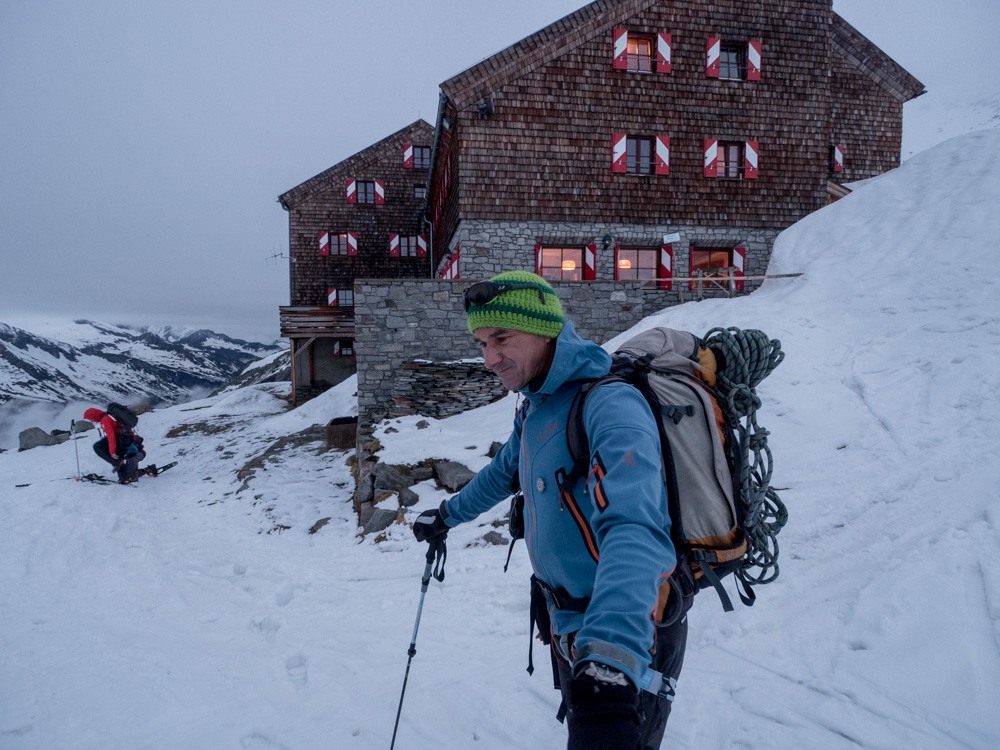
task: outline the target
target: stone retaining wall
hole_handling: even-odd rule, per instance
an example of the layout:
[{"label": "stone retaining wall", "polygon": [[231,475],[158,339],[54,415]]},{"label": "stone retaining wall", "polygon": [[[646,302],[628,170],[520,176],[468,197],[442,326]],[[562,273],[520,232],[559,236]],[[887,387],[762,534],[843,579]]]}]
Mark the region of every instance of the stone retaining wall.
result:
[{"label": "stone retaining wall", "polygon": [[[471,374],[477,370],[467,360],[482,360],[467,328],[462,302],[462,293],[474,280],[401,280],[364,279],[357,281],[355,307],[359,424],[362,429],[392,414],[396,408],[419,410],[417,403],[432,409],[443,409],[433,390],[438,387],[457,390],[455,377],[462,373]],[[635,324],[648,313],[641,282],[598,282],[553,282],[567,317],[572,319],[580,335],[602,343]],[[412,366],[418,359],[433,364],[433,369],[421,368],[440,380],[441,386],[427,385],[428,391],[422,399],[415,392],[420,369]],[[444,363],[454,363],[454,376],[444,374],[449,366]],[[481,396],[480,387],[476,387],[475,400]],[[491,401],[497,391],[489,391]]]}]

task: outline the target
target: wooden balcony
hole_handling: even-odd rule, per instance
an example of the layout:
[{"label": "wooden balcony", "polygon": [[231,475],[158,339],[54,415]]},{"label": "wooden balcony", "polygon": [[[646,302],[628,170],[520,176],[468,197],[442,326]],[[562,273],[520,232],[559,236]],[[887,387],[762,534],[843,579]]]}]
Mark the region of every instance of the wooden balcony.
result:
[{"label": "wooden balcony", "polygon": [[334,307],[279,306],[281,336],[285,338],[332,338],[353,339],[355,334],[354,313],[353,308],[342,309]]}]

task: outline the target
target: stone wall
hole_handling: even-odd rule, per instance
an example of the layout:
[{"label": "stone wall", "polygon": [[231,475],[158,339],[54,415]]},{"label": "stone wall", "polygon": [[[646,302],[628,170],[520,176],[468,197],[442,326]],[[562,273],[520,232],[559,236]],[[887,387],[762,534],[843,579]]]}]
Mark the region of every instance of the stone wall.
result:
[{"label": "stone wall", "polygon": [[[485,279],[507,270],[518,268],[534,271],[536,243],[554,246],[575,246],[596,245],[596,273],[598,281],[613,281],[615,274],[615,246],[660,248],[665,235],[680,234],[680,239],[671,243],[674,277],[690,276],[689,250],[690,246],[746,248],[746,276],[763,275],[766,271],[775,239],[782,230],[750,227],[702,226],[676,224],[669,222],[651,225],[593,222],[516,222],[515,221],[463,220],[454,235],[449,252],[460,246],[460,273],[464,279]],[[647,288],[644,295],[652,310],[680,303],[678,284],[674,283],[669,291]],[[762,281],[745,281],[746,294],[758,288]],[[690,285],[684,283],[685,300],[692,300]]]},{"label": "stone wall", "polygon": [[[417,360],[438,364],[481,358],[466,325],[461,292],[475,280],[401,280],[361,279],[356,284],[356,352],[358,368],[359,425],[362,430],[389,415],[394,409],[393,395],[401,396],[407,387],[400,380],[413,374],[402,369]],[[641,282],[552,282],[568,317],[573,320],[579,334],[601,343],[632,326],[648,314]]]}]

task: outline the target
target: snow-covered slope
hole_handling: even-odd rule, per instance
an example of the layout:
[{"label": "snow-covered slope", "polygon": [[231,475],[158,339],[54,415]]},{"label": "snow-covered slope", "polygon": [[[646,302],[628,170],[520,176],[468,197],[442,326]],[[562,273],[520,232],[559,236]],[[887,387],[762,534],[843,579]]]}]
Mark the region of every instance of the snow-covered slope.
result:
[{"label": "snow-covered slope", "polygon": [[[701,595],[692,611],[688,652],[664,748],[909,748],[929,750],[1000,747],[1000,510],[996,428],[1000,414],[1000,272],[993,260],[1000,223],[1000,131],[990,131],[944,143],[786,231],[778,241],[771,270],[805,275],[769,283],[749,298],[690,303],[644,320],[702,332],[720,324],[761,329],[781,341],[787,359],[761,386],[760,423],[771,431],[776,481],[792,517],[781,535],[781,577],[758,591],[758,605],[725,615],[711,594]],[[0,696],[0,746],[6,748],[388,748],[416,612],[424,556],[405,525],[391,526],[383,541],[356,539],[347,453],[323,452],[312,425],[352,412],[354,380],[289,413],[286,384],[259,385],[141,417],[152,461],[181,460],[175,470],[132,487],[95,487],[61,479],[75,473],[75,446],[86,471],[101,469],[84,441],[0,456]],[[519,544],[504,575],[504,549],[481,542],[503,507],[449,534],[448,577],[426,595],[397,741],[397,747],[502,750],[561,747],[565,741],[542,647],[535,648],[537,672],[526,676],[528,562]],[[417,428],[418,417],[394,420],[378,431],[382,460],[396,465],[435,456],[483,466],[488,445],[508,433],[516,399]],[[409,516],[439,503],[446,494],[424,481]]]},{"label": "snow-covered slope", "polygon": [[0,322],[0,448],[16,447],[17,432],[27,426],[67,428],[63,405],[72,405],[75,412],[83,402],[105,404],[111,400],[157,404],[176,403],[202,395],[228,382],[245,364],[281,351],[281,347],[237,340],[213,331],[162,327],[156,330],[82,321],[31,320],[31,331]]}]

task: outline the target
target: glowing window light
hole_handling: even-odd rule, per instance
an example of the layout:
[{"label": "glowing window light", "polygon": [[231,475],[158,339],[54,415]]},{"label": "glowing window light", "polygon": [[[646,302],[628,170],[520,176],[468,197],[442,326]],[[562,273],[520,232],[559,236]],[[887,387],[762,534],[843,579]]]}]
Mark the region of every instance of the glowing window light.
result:
[{"label": "glowing window light", "polygon": [[577,268],[575,260],[563,260],[561,266],[561,271],[573,271]]},{"label": "glowing window light", "polygon": [[631,269],[632,265],[631,260],[623,258],[619,260],[619,269]]}]

